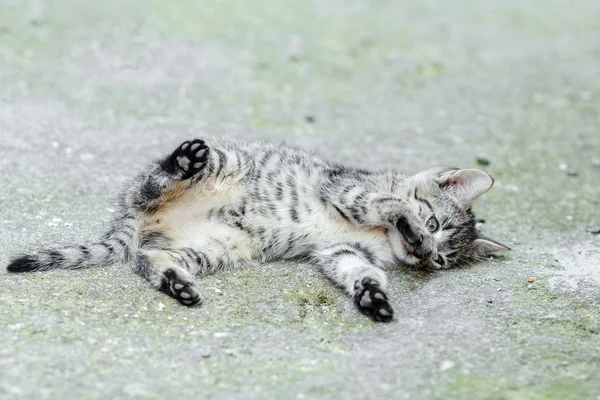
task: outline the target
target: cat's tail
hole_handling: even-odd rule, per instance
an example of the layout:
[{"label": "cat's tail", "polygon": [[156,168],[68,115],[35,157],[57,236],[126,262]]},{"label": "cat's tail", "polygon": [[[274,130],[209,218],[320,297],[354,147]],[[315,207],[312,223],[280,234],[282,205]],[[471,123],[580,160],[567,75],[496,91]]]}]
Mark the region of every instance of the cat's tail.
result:
[{"label": "cat's tail", "polygon": [[138,246],[138,225],[133,215],[123,215],[115,220],[111,228],[98,242],[85,245],[73,245],[60,248],[43,250],[37,253],[19,254],[12,259],[7,267],[7,271],[18,273],[22,272],[41,271],[53,269],[74,269],[90,267],[100,267],[130,260],[135,256]]}]

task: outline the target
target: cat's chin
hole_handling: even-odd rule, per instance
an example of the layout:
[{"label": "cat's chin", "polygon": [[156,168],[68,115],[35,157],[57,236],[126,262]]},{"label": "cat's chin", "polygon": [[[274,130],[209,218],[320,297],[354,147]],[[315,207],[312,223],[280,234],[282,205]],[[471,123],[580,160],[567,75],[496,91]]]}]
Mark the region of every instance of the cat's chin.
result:
[{"label": "cat's chin", "polygon": [[388,230],[388,236],[395,260],[396,260],[397,264],[405,266],[415,266],[419,264],[421,260],[413,255],[408,251],[408,245],[400,233],[396,230]]}]

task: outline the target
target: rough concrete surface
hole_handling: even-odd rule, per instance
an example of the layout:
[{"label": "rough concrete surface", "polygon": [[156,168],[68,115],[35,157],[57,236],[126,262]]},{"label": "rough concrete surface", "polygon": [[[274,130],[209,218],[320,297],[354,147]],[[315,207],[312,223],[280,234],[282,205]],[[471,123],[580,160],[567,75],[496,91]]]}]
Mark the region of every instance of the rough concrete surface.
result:
[{"label": "rough concrete surface", "polygon": [[600,236],[586,231],[600,222],[600,138],[600,2],[587,0],[419,1],[367,0],[155,1],[0,0],[0,264],[5,265],[11,254],[54,244],[92,240],[106,228],[120,184],[143,164],[189,138],[208,134],[283,140],[319,151],[332,159],[368,168],[394,167],[409,172],[440,164],[477,168],[477,157],[486,157],[497,184],[476,207],[484,232],[514,248],[510,255],[460,269],[429,274],[397,269],[389,273],[396,321],[383,326],[366,320],[346,297],[311,266],[300,263],[279,263],[210,276],[200,281],[208,301],[200,308],[188,309],[153,290],[124,264],[108,268],[15,275],[0,273],[0,399],[134,398],[225,399],[391,399],[600,399]]}]

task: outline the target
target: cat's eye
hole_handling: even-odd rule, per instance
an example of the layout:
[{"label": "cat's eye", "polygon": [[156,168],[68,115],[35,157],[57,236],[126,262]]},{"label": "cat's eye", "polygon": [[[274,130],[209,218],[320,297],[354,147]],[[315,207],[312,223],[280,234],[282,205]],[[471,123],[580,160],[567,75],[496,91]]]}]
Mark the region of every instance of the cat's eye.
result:
[{"label": "cat's eye", "polygon": [[435,216],[433,216],[427,221],[426,225],[427,229],[432,233],[436,232],[439,228],[439,223]]}]

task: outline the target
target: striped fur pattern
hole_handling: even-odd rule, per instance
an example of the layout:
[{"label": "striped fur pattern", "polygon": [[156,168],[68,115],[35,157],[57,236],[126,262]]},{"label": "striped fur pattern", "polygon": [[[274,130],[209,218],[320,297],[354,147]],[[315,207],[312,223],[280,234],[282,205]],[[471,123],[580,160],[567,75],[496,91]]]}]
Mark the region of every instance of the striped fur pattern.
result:
[{"label": "striped fur pattern", "polygon": [[7,268],[10,272],[18,272],[102,266],[126,261],[155,287],[188,306],[200,304],[203,299],[194,277],[230,269],[246,264],[303,257],[316,263],[324,274],[348,293],[361,311],[377,321],[391,321],[394,311],[389,303],[385,269],[395,265],[433,269],[450,268],[470,258],[506,250],[505,246],[481,235],[476,229],[471,207],[474,201],[492,186],[493,179],[483,171],[446,168],[432,169],[409,177],[395,171],[370,171],[346,167],[325,161],[313,154],[297,148],[263,142],[245,144],[220,138],[186,140],[171,154],[151,164],[127,185],[120,199],[120,214],[107,234],[99,242],[15,256]]}]

